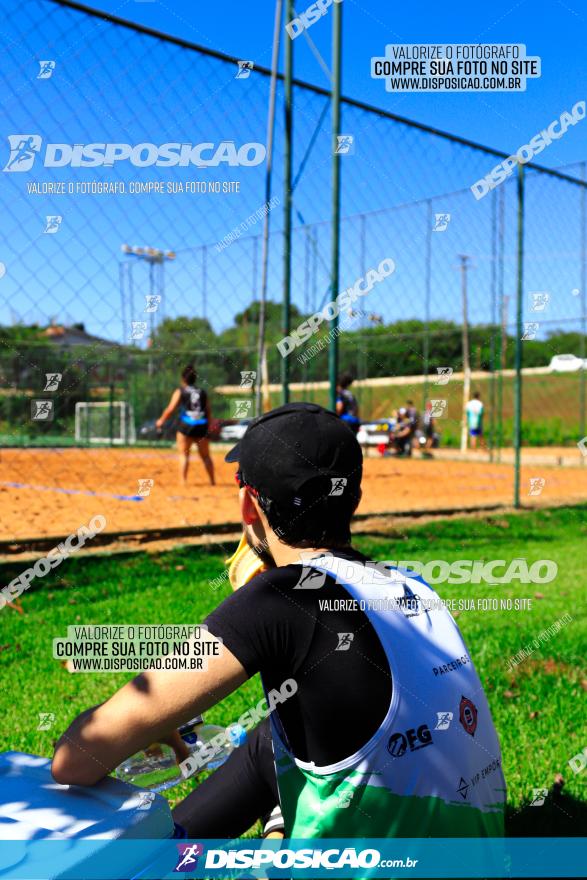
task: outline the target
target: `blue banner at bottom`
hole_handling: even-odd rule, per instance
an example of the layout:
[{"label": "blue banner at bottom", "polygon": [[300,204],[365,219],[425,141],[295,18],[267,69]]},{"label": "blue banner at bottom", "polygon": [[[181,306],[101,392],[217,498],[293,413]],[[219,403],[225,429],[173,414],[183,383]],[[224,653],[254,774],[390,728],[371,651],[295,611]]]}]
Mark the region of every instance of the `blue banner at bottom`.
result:
[{"label": "blue banner at bottom", "polygon": [[302,878],[434,878],[578,878],[587,876],[587,838],[517,838],[495,839],[448,838],[416,839],[390,839],[224,840],[78,840],[0,840],[0,878],[8,880],[162,880],[182,876],[197,878]]}]

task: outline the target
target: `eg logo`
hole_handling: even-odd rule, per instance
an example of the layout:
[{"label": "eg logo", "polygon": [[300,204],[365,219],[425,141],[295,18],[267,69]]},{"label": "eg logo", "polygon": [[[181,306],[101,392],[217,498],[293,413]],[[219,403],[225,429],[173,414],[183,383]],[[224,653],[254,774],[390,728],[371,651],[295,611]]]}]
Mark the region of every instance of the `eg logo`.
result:
[{"label": "eg logo", "polygon": [[389,740],[387,747],[388,752],[395,758],[402,757],[408,749],[412,752],[433,744],[431,733],[427,725],[423,723],[417,730],[414,728],[408,730],[404,733],[399,732],[392,735]]}]

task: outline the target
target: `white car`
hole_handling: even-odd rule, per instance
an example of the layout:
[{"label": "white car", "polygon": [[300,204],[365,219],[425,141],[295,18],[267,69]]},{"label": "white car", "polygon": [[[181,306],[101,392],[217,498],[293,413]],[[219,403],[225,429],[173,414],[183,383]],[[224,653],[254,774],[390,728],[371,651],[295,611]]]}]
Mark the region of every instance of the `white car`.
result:
[{"label": "white car", "polygon": [[223,425],[219,434],[219,440],[222,442],[231,442],[235,443],[241,440],[244,435],[251,420],[252,419],[247,419],[234,424]]},{"label": "white car", "polygon": [[388,419],[383,419],[367,423],[362,423],[357,434],[357,440],[361,446],[379,445],[388,441],[389,435],[395,426],[396,421],[393,417]]},{"label": "white car", "polygon": [[575,372],[583,369],[587,369],[587,359],[580,358],[573,354],[562,354],[553,356],[549,365],[549,370],[553,372]]}]

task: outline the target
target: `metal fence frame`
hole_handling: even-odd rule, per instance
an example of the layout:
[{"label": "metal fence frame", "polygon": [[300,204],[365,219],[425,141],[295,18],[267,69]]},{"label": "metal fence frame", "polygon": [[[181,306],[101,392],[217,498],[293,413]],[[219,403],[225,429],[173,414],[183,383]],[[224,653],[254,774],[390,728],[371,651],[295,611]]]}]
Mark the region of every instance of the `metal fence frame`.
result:
[{"label": "metal fence frame", "polygon": [[[291,213],[297,182],[304,169],[304,161],[292,183],[291,148],[291,125],[296,113],[295,98],[296,88],[333,102],[335,108],[340,100],[341,119],[333,113],[333,137],[344,128],[344,112],[353,109],[417,132],[501,160],[508,157],[508,153],[406,118],[363,102],[336,93],[341,76],[336,76],[333,91],[299,80],[293,76],[293,41],[288,46],[288,60],[286,74],[278,73],[276,78],[285,85],[286,109],[290,122],[285,126],[284,225],[282,234],[283,246],[283,326],[286,333],[290,324],[290,306],[292,237],[296,231],[291,222]],[[587,330],[587,221],[586,212],[587,190],[587,164],[582,162],[580,177],[533,163],[517,167],[516,195],[517,207],[516,231],[515,372],[513,445],[515,450],[513,498],[515,507],[521,506],[520,479],[522,428],[524,283],[526,220],[526,196],[529,175],[540,175],[580,189],[580,250],[581,272],[580,305],[581,356],[585,357]],[[503,445],[503,426],[501,421],[502,373],[498,366],[503,339],[500,318],[500,304],[503,294],[503,193],[492,195],[492,247],[495,256],[492,267],[491,375],[492,414],[498,414],[490,433],[492,454]],[[104,21],[220,61],[236,65],[238,59],[228,55],[91,8],[74,0],[49,0],[54,4]],[[338,156],[333,160],[333,210],[331,228],[330,290],[335,296],[338,289],[339,236],[338,231],[340,203],[337,205],[337,175],[341,175],[344,189],[344,173]],[[582,434],[586,433],[587,371],[583,371],[580,380],[579,421]],[[426,335],[423,341],[424,375],[428,377],[430,366],[430,301],[428,296],[425,312]],[[329,374],[332,404],[338,361],[338,337],[334,335],[329,353]],[[333,16],[334,37],[333,46],[334,58],[340,58],[341,22],[342,8],[336,3]],[[290,365],[284,361],[281,375],[284,403],[290,399]],[[271,77],[271,70],[255,64],[255,72],[265,77]],[[430,221],[433,198],[425,199],[427,216]],[[426,285],[430,287],[430,255],[428,249]],[[426,248],[431,249],[431,236],[427,232]],[[204,261],[209,244],[201,246]],[[422,392],[427,396],[427,378]]]}]

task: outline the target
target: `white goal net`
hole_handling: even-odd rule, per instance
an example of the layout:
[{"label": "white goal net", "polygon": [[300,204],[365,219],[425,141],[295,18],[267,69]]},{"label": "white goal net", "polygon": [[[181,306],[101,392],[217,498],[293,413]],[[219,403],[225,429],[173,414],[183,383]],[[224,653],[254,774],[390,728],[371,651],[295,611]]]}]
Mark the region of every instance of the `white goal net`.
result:
[{"label": "white goal net", "polygon": [[77,443],[113,443],[119,445],[136,443],[136,439],[133,408],[131,404],[123,401],[111,402],[78,402],[75,406],[75,439]]}]

